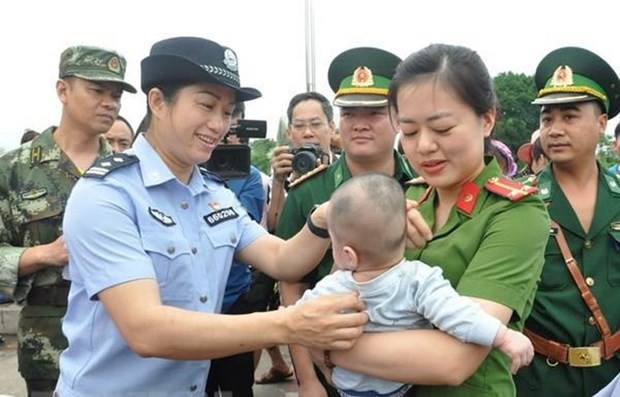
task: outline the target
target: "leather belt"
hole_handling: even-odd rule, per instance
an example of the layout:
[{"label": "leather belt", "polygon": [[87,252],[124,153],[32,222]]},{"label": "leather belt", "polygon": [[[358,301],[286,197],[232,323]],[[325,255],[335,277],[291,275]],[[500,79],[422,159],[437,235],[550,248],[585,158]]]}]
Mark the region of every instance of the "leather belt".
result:
[{"label": "leather belt", "polygon": [[27,302],[29,305],[42,306],[67,306],[69,289],[69,285],[50,285],[52,286],[37,287],[33,287],[28,294],[27,298]]},{"label": "leather belt", "polygon": [[568,345],[549,340],[525,328],[523,332],[531,341],[536,352],[546,357],[548,365],[553,366],[557,365],[558,363],[567,364],[573,367],[592,367],[600,365],[602,354],[600,346],[596,344],[592,346],[582,347],[572,347]]}]

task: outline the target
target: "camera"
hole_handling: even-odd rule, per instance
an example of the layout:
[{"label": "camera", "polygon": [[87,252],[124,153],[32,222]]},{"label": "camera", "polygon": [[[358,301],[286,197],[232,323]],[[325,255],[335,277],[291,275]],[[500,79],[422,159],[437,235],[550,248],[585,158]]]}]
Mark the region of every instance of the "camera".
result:
[{"label": "camera", "polygon": [[327,154],[321,149],[321,147],[315,144],[304,144],[304,145],[290,149],[290,153],[294,155],[292,162],[293,171],[298,175],[303,175],[317,167],[320,164],[328,164]]},{"label": "camera", "polygon": [[[212,153],[210,158],[207,162],[202,164],[206,169],[217,174],[221,178],[225,180],[232,179],[239,179],[249,177],[251,162],[251,148],[246,144],[219,144]],[[225,142],[229,134],[234,134],[243,141],[252,138],[266,138],[267,124],[265,120],[252,120],[240,119],[236,125],[232,126],[224,140]]]}]

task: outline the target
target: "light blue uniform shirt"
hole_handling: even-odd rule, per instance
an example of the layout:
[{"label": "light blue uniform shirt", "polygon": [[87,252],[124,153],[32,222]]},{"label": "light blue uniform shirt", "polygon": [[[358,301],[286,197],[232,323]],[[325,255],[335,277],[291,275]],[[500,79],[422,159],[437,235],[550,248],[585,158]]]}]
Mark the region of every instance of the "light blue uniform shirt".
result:
[{"label": "light blue uniform shirt", "polygon": [[[147,141],[141,135],[135,143],[133,153],[140,161],[113,170],[102,178],[90,178],[93,168],[76,185],[68,202],[64,218],[64,237],[69,253],[69,262],[64,276],[72,281],[67,313],[63,323],[63,331],[70,345],[60,356],[60,376],[57,387],[60,396],[203,396],[210,360],[186,361],[140,357],[131,350],[96,295],[109,287],[140,279],[156,279],[163,304],[188,310],[214,313],[220,310],[226,281],[235,251],[242,249],[267,232],[250,218],[233,193],[214,177],[203,176],[196,167],[187,186],[178,181]],[[121,162],[118,155],[108,160],[110,164]]]}]

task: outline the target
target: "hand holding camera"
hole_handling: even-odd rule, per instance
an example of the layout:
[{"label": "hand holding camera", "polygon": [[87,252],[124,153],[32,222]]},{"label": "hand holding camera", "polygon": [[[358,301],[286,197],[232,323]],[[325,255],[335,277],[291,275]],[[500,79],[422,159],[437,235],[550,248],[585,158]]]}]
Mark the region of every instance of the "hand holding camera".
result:
[{"label": "hand holding camera", "polygon": [[311,171],[320,164],[329,164],[328,156],[317,144],[304,144],[297,147],[281,146],[274,149],[272,160],[273,173],[274,177],[282,181],[286,179],[293,172],[292,180]]}]

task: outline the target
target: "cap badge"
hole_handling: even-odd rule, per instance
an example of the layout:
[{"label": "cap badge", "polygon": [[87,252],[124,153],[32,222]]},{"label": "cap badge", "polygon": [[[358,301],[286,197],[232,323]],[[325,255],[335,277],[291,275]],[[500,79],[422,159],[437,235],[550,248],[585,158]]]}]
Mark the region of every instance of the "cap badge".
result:
[{"label": "cap badge", "polygon": [[372,72],[370,69],[364,66],[360,66],[354,71],[351,84],[356,87],[366,87],[373,86],[374,84]]},{"label": "cap badge", "polygon": [[238,70],[238,63],[237,58],[235,54],[232,50],[227,48],[224,52],[224,58],[223,62],[230,71],[237,72]]},{"label": "cap badge", "polygon": [[108,61],[107,66],[109,70],[115,73],[120,74],[121,72],[121,65],[120,61],[118,57],[114,56]]},{"label": "cap badge", "polygon": [[551,86],[555,87],[570,86],[574,84],[573,79],[573,73],[571,67],[564,65],[560,65],[555,71],[552,77]]}]

